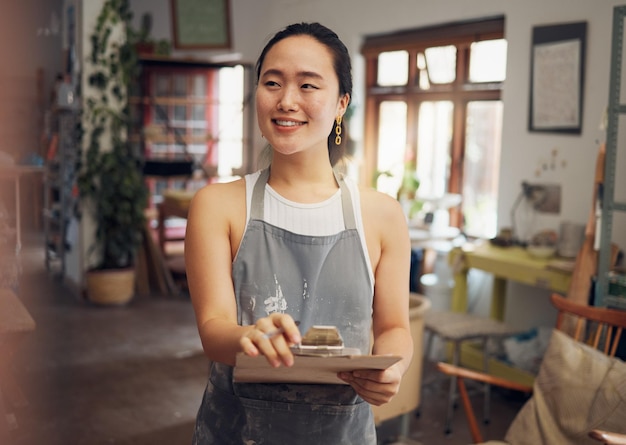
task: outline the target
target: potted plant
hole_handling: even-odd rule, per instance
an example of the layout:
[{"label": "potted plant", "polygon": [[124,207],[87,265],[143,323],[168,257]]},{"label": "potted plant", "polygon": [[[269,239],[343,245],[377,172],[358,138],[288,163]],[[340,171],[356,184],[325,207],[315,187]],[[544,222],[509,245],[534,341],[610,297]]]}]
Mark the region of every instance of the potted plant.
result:
[{"label": "potted plant", "polygon": [[416,172],[416,165],[414,161],[405,161],[404,168],[401,184],[397,193],[397,198],[405,209],[406,214],[409,219],[413,218],[421,209],[423,204],[420,200],[417,199],[417,191],[420,185],[420,182]]},{"label": "potted plant", "polygon": [[[138,145],[133,145],[129,140],[131,120],[129,101],[131,82],[137,77],[139,68],[136,49],[132,41],[125,37],[134,35],[131,26],[132,13],[127,0],[105,0],[90,38],[91,52],[86,62],[86,68],[90,70],[83,108],[82,131],[84,152],[79,162],[77,179],[81,209],[90,213],[95,225],[94,243],[89,249],[89,253],[97,255],[95,263],[91,262],[86,275],[87,296],[91,301],[101,304],[125,304],[133,297],[135,286],[134,262],[137,250],[142,241],[146,223],[144,212],[147,202],[148,193],[142,173],[142,155]],[[96,288],[103,283],[105,288]]]},{"label": "potted plant", "polygon": [[145,55],[149,56],[153,55],[162,56],[169,56],[171,49],[171,43],[166,39],[155,39],[151,37],[152,23],[152,16],[149,12],[142,14],[139,31],[135,32],[130,28],[127,37],[131,43],[134,43],[136,51],[141,55]]}]

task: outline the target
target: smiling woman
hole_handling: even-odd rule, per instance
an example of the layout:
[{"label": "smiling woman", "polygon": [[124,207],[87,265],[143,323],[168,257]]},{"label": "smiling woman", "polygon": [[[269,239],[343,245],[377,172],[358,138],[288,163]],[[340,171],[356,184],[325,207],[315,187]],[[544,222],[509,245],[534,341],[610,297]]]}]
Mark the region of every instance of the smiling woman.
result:
[{"label": "smiling woman", "polygon": [[[269,41],[257,62],[256,110],[259,128],[269,144],[270,166],[234,182],[209,185],[196,193],[190,206],[185,249],[188,284],[205,353],[212,361],[211,375],[197,418],[193,444],[355,443],[373,445],[377,442],[374,418],[370,405],[385,405],[396,393],[411,360],[413,349],[408,319],[410,244],[405,219],[398,201],[371,189],[360,190],[354,181],[333,168],[342,157],[342,118],[349,104],[352,90],[350,55],[335,33],[320,24],[300,23],[288,26]],[[290,347],[301,342],[301,333],[316,325],[336,326],[346,347],[377,355],[396,355],[402,359],[384,370],[342,371],[337,377],[341,384],[285,384],[236,383],[232,378],[237,353],[264,358],[271,367],[292,367],[297,359]]]},{"label": "smiling woman", "polygon": [[270,143],[276,155],[300,152],[313,148],[326,152],[329,135],[332,131],[336,116],[342,116],[345,112],[351,96],[347,93],[340,94],[337,76],[334,70],[330,51],[315,39],[305,35],[289,38],[275,45],[267,55],[260,74],[256,97],[258,122],[262,133]]}]

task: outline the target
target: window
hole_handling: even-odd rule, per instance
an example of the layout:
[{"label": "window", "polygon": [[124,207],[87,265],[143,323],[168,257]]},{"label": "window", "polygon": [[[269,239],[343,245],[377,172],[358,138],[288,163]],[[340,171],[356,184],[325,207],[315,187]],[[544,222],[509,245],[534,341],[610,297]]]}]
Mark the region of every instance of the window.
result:
[{"label": "window", "polygon": [[501,139],[502,110],[501,91],[505,76],[507,44],[504,38],[504,17],[485,19],[367,37],[361,50],[366,60],[365,161],[362,180],[369,183],[371,178],[377,178],[375,186],[380,190],[395,196],[400,186],[405,168],[413,168],[420,182],[418,196],[437,198],[449,193],[461,194],[461,205],[450,211],[450,222],[470,235],[490,238],[496,235],[496,210]]}]

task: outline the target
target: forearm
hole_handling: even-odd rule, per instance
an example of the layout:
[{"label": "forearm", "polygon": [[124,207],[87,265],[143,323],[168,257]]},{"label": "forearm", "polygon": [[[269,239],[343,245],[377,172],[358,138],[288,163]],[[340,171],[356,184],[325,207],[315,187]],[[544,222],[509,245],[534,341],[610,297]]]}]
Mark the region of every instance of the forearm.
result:
[{"label": "forearm", "polygon": [[382,331],[379,335],[375,336],[374,344],[372,349],[374,355],[396,355],[403,358],[399,363],[403,374],[408,368],[411,362],[413,353],[413,342],[410,329],[402,327],[396,327]]},{"label": "forearm", "polygon": [[205,354],[210,360],[219,362],[234,366],[236,354],[243,351],[239,341],[249,330],[253,329],[253,326],[240,326],[231,321],[220,319],[212,319],[204,322],[199,328],[199,333]]}]

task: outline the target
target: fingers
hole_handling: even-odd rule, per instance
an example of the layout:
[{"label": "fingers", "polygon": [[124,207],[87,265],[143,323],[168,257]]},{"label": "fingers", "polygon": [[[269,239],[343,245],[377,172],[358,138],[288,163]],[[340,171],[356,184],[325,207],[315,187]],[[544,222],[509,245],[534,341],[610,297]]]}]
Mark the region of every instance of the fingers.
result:
[{"label": "fingers", "polygon": [[265,332],[257,330],[256,344],[262,354],[265,355],[268,361],[272,366],[277,367],[282,363],[286,366],[292,366],[293,362],[293,355],[287,342],[285,335],[282,331],[277,333],[273,331],[269,331]]},{"label": "fingers", "polygon": [[245,353],[252,356],[256,356],[260,354],[264,355],[268,361],[272,366],[277,367],[281,365],[289,366],[293,365],[293,355],[289,347],[301,341],[300,334],[296,323],[289,315],[283,314],[272,314],[271,316],[258,320],[255,326],[247,331],[240,341],[240,345]]},{"label": "fingers", "polygon": [[357,370],[352,372],[343,372],[338,375],[341,379],[350,384],[353,388],[364,400],[373,405],[379,406],[390,401],[399,390],[400,380],[394,373],[386,371],[370,370]]}]

